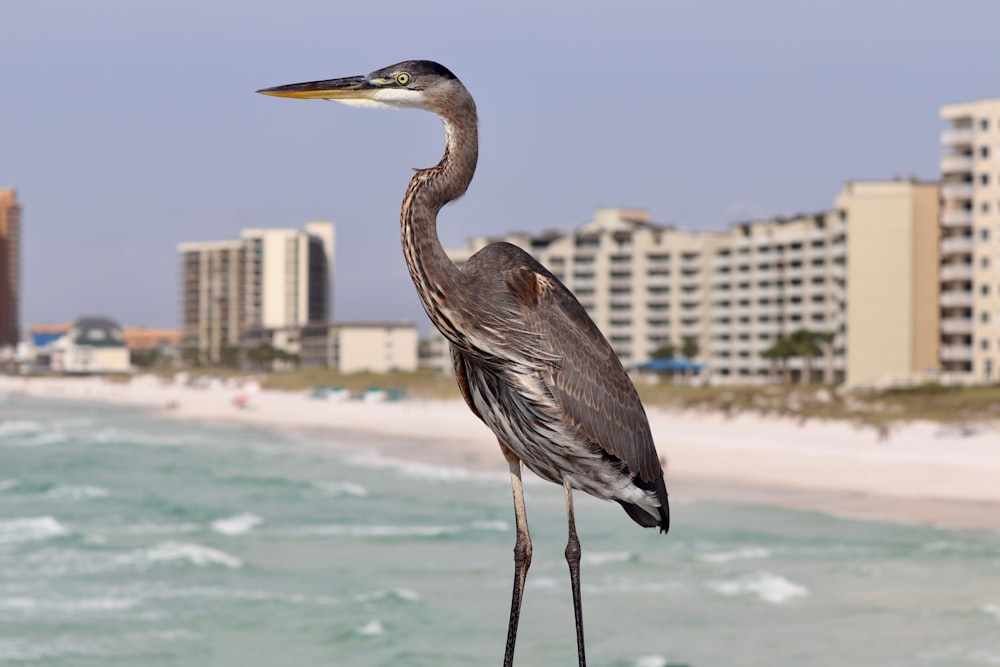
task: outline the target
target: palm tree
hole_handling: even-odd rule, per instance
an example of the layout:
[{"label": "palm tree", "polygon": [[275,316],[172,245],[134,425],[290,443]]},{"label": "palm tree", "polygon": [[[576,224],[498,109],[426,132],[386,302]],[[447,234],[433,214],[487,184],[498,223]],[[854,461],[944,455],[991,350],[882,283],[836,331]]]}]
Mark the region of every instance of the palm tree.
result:
[{"label": "palm tree", "polygon": [[802,375],[800,379],[801,384],[807,384],[811,382],[812,378],[812,369],[813,359],[823,353],[819,343],[819,334],[806,329],[798,329],[792,333],[788,340],[791,346],[794,356],[802,357],[804,366]]},{"label": "palm tree", "polygon": [[836,332],[816,332],[817,341],[823,350],[824,356],[824,366],[823,381],[827,383],[832,383],[834,378],[832,363],[834,350],[833,345],[836,336]]},{"label": "palm tree", "polygon": [[692,362],[695,357],[697,357],[700,352],[700,346],[696,338],[686,338],[682,344],[681,355],[689,361]]},{"label": "palm tree", "polygon": [[780,373],[783,384],[787,383],[789,379],[787,367],[787,360],[796,354],[789,339],[783,336],[779,336],[771,347],[761,352],[761,356],[771,362],[772,370],[772,377],[775,373],[774,370],[780,363]]},{"label": "palm tree", "polygon": [[669,341],[656,348],[649,356],[653,359],[673,359],[676,353],[676,347]]}]

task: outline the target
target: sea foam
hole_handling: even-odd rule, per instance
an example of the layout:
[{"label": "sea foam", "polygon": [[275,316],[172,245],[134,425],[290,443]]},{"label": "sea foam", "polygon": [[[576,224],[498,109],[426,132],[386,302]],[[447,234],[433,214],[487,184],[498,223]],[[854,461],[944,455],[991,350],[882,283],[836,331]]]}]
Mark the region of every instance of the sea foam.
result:
[{"label": "sea foam", "polygon": [[43,426],[40,422],[25,420],[12,420],[8,421],[0,421],[0,437],[13,436],[17,436],[37,433],[43,430]]},{"label": "sea foam", "polygon": [[364,593],[356,595],[352,598],[355,602],[366,602],[391,598],[411,602],[417,602],[422,599],[418,592],[404,587],[390,590],[378,590],[368,593]]},{"label": "sea foam", "polygon": [[192,543],[184,543],[171,541],[159,544],[146,550],[142,554],[145,559],[152,563],[179,561],[186,561],[198,566],[219,565],[234,569],[242,567],[242,563],[238,558],[219,550],[209,547]]},{"label": "sea foam", "polygon": [[645,656],[642,656],[637,659],[635,663],[635,667],[666,667],[668,663],[667,659],[663,656],[659,655],[649,655]]},{"label": "sea foam", "polygon": [[296,535],[314,536],[347,537],[401,538],[410,537],[437,537],[459,533],[461,529],[457,526],[431,525],[425,526],[411,525],[407,526],[399,525],[360,525],[332,524],[297,528],[290,531]]},{"label": "sea foam", "polygon": [[12,420],[10,421],[0,421],[0,444],[19,447],[26,447],[60,443],[65,441],[69,438],[66,433],[58,428],[50,430],[46,428],[47,425],[39,422],[26,420]]},{"label": "sea foam", "polygon": [[326,495],[336,497],[343,496],[364,497],[368,495],[368,491],[363,485],[352,482],[342,481],[322,481],[313,483],[317,489]]},{"label": "sea foam", "polygon": [[80,613],[121,611],[131,609],[141,604],[141,600],[129,598],[91,598],[69,599],[56,598],[50,599],[43,599],[28,597],[7,597],[0,599],[0,610],[28,613],[61,613],[65,614]]},{"label": "sea foam", "polygon": [[100,486],[88,485],[57,485],[46,492],[46,496],[50,498],[55,499],[75,501],[87,499],[107,497],[111,495],[109,490]]},{"label": "sea foam", "polygon": [[243,513],[229,517],[215,520],[211,524],[212,529],[219,533],[232,536],[245,534],[264,521],[261,517],[251,513]]},{"label": "sea foam", "polygon": [[70,531],[52,516],[41,516],[43,517],[20,518],[5,520],[0,520],[0,543],[14,543],[48,539],[68,534]]},{"label": "sea foam", "polygon": [[761,559],[770,557],[772,552],[768,549],[763,547],[744,547],[728,551],[703,554],[698,557],[701,561],[717,564],[725,563],[736,560],[757,559]]},{"label": "sea foam", "polygon": [[728,597],[751,595],[771,604],[782,604],[797,598],[806,596],[809,592],[806,588],[778,575],[766,572],[759,572],[749,575],[731,579],[711,581],[706,584],[711,590]]},{"label": "sea foam", "polygon": [[357,633],[364,636],[373,636],[385,634],[385,629],[381,622],[377,619],[373,619],[357,630]]},{"label": "sea foam", "polygon": [[609,564],[626,562],[639,560],[638,556],[630,552],[598,552],[586,553],[582,554],[582,561],[586,564],[597,566]]}]

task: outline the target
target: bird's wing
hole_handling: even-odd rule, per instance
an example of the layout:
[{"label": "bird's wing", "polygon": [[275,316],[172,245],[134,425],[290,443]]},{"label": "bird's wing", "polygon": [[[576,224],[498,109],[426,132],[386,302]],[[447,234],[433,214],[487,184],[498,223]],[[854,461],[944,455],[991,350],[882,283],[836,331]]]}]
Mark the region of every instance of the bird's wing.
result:
[{"label": "bird's wing", "polygon": [[502,310],[510,328],[516,326],[532,333],[523,352],[546,362],[547,372],[542,375],[553,397],[567,419],[579,433],[622,461],[646,483],[661,478],[662,473],[645,412],[633,384],[609,343],[570,291],[544,267],[522,251],[523,255],[515,265],[504,272],[510,301]]}]

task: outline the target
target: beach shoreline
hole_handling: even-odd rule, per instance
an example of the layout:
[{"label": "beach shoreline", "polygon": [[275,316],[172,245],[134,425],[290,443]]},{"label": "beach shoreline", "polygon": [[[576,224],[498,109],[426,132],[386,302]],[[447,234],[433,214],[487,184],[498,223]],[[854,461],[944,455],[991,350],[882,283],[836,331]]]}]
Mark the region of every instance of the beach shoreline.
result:
[{"label": "beach shoreline", "polygon": [[[668,488],[674,500],[716,501],[779,506],[855,518],[926,524],[947,528],[1000,529],[1000,433],[994,424],[972,434],[925,421],[898,426],[886,433],[841,422],[811,420],[804,423],[785,418],[748,415],[730,417],[717,413],[648,410],[653,435],[666,466]],[[253,426],[292,435],[305,434],[317,441],[336,441],[335,433],[347,433],[368,454],[399,461],[505,476],[507,468],[493,435],[460,401],[407,400],[392,402],[335,401],[311,398],[304,392],[265,391],[253,386],[214,385],[197,388],[144,376],[122,384],[95,378],[34,378],[0,377],[0,394],[107,403],[146,409],[159,417]]]}]

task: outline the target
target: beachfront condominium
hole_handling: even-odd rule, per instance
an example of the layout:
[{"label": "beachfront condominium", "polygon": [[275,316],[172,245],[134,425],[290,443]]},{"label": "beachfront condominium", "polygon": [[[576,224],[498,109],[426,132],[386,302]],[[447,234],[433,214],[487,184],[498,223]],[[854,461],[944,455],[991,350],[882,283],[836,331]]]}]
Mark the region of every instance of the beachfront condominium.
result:
[{"label": "beachfront condominium", "polygon": [[939,281],[940,247],[940,188],[938,184],[909,181],[847,183],[836,200],[836,207],[847,223],[846,245],[845,324],[844,341],[847,380],[852,385],[892,385],[931,380],[939,375],[940,338]]},{"label": "beachfront condominium", "polygon": [[941,116],[948,126],[942,133],[941,177],[942,181],[940,296],[941,330],[941,362],[943,372],[962,380],[974,382],[995,382],[1000,374],[1000,97],[965,103],[950,104],[941,107]]},{"label": "beachfront condominium", "polygon": [[20,334],[21,230],[21,207],[17,199],[16,191],[12,189],[0,189],[0,346],[12,346],[18,343]]},{"label": "beachfront condominium", "polygon": [[[600,209],[592,220],[571,233],[511,234],[501,238],[476,237],[447,253],[459,265],[491,241],[506,240],[532,253],[573,291],[627,367],[648,361],[656,350],[669,345],[679,357],[684,347],[708,374],[722,382],[760,382],[776,378],[776,362],[761,355],[779,340],[802,328],[823,336],[822,353],[811,359],[791,358],[784,365],[790,378],[799,379],[807,372],[821,381],[869,384],[915,379],[937,369],[936,301],[937,285],[937,185],[907,181],[848,183],[839,195],[834,211],[734,224],[723,231],[684,230],[651,222],[647,211],[635,209]],[[857,352],[859,362],[853,362],[848,343],[879,350],[891,349],[893,354]]]},{"label": "beachfront condominium", "polygon": [[302,230],[282,229],[245,229],[238,240],[179,244],[178,249],[181,256],[183,345],[191,356],[197,351],[198,360],[216,362],[223,360],[226,349],[237,350],[247,330],[258,328],[279,328],[329,321],[331,312],[334,242],[334,225],[328,221],[308,222]]}]

